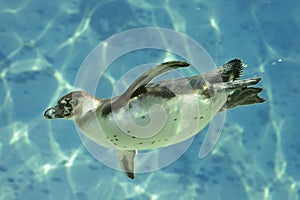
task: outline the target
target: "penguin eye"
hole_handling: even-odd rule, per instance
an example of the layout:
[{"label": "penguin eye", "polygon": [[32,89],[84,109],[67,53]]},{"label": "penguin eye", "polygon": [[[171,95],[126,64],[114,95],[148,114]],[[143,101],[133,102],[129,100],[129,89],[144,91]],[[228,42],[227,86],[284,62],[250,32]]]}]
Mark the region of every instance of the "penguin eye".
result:
[{"label": "penguin eye", "polygon": [[73,99],[69,101],[71,102],[70,103],[72,106],[76,106],[77,104],[77,100]]}]

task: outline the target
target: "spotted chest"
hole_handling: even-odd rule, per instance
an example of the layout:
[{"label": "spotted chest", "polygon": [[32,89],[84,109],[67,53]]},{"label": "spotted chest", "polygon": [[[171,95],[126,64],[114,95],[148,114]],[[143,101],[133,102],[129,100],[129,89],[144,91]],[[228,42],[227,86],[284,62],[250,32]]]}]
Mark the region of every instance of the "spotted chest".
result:
[{"label": "spotted chest", "polygon": [[120,109],[120,110],[105,117],[99,116],[98,117],[99,124],[107,140],[109,141],[117,148],[128,150],[143,150],[159,148],[177,143],[185,140],[195,135],[196,134],[207,125],[211,118],[210,113],[210,101],[197,94],[193,94],[189,95],[181,95],[171,99],[160,98],[151,96],[141,99],[136,98],[130,101],[130,107]]}]

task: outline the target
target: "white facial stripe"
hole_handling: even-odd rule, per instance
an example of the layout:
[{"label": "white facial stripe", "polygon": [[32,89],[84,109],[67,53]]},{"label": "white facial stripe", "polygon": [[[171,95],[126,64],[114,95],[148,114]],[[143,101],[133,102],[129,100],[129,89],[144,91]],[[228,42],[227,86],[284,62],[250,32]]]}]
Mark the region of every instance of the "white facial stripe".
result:
[{"label": "white facial stripe", "polygon": [[65,111],[69,112],[73,109],[70,107],[66,107],[65,105],[64,110]]},{"label": "white facial stripe", "polygon": [[65,99],[62,99],[60,103],[62,104],[66,104],[67,103]]}]

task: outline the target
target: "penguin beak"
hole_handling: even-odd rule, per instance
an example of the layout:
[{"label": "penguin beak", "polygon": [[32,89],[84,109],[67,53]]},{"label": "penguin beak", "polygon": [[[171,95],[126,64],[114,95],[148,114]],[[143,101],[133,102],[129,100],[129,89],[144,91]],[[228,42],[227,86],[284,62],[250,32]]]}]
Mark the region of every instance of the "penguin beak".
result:
[{"label": "penguin beak", "polygon": [[62,108],[58,105],[55,106],[50,108],[45,111],[44,116],[47,120],[48,119],[63,118],[64,116],[64,109],[60,109]]}]

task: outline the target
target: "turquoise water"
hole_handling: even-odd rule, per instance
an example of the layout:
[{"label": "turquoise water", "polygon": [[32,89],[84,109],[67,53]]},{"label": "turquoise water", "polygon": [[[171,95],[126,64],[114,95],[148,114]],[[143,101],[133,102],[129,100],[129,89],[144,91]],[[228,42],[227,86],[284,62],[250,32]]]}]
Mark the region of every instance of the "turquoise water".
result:
[{"label": "turquoise water", "polygon": [[[299,118],[298,107],[300,82],[299,60],[300,4],[297,0],[240,1],[236,0],[207,2],[198,0],[178,1],[148,1],[134,0],[122,1],[72,0],[65,1],[1,0],[0,5],[0,200],[21,199],[76,199],[80,200],[107,199],[149,199],[153,200],[168,199],[285,199],[296,200],[300,198],[300,142],[297,125]],[[55,104],[59,97],[73,90],[77,72],[84,59],[92,49],[102,41],[115,34],[129,29],[152,26],[172,29],[185,34],[194,39],[204,47],[218,66],[235,57],[241,58],[248,66],[243,77],[259,76],[263,79],[259,85],[264,88],[262,95],[267,101],[263,104],[234,109],[227,112],[225,124],[221,138],[211,154],[201,160],[197,157],[204,134],[199,134],[189,149],[172,165],[155,172],[138,174],[134,180],[129,180],[123,173],[110,168],[99,162],[83,147],[75,127],[70,121],[60,120],[49,121],[43,118],[43,113],[46,108]],[[131,63],[129,59],[113,64],[100,81],[96,94],[100,97],[109,97],[116,81],[134,65],[150,62],[160,63],[167,57],[165,53],[157,52],[150,52],[143,56],[139,56]]]}]

